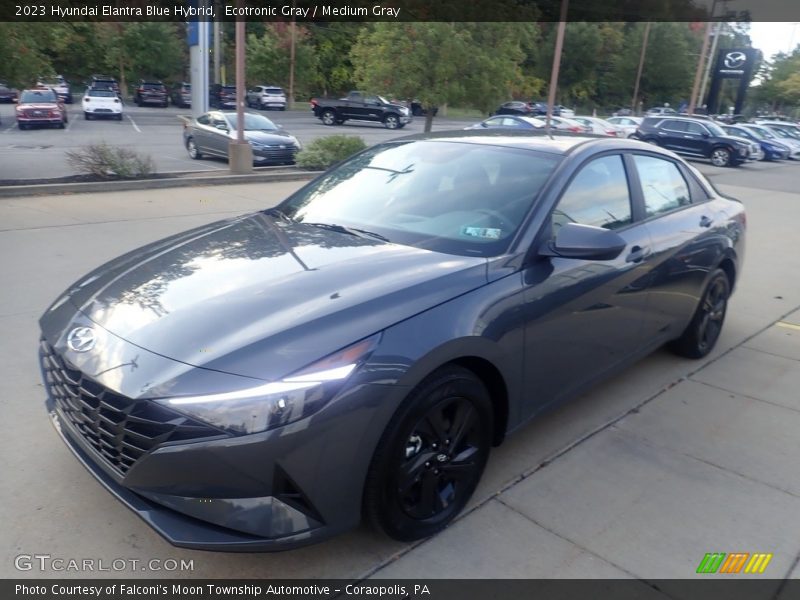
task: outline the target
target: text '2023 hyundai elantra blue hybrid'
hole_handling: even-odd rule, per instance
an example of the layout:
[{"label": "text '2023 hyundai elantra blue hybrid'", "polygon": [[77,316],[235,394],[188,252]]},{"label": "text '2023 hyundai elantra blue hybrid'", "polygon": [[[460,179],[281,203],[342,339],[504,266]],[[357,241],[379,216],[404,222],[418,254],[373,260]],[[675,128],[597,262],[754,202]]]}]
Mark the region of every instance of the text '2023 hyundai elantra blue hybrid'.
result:
[{"label": "text '2023 hyundai elantra blue hybrid'", "polygon": [[69,448],[103,485],[174,545],[201,549],[247,551],[280,550],[318,541],[358,525],[363,515],[393,538],[410,541],[437,533],[456,517],[478,485],[491,448],[532,418],[667,343],[685,357],[705,357],[717,341],[743,258],[746,220],[742,203],[719,194],[696,170],[668,151],[636,141],[562,135],[550,136],[466,131],[405,138],[371,147],[308,183],[274,208],[206,225],[127,253],[76,282],[42,315],[40,355],[50,417]]}]

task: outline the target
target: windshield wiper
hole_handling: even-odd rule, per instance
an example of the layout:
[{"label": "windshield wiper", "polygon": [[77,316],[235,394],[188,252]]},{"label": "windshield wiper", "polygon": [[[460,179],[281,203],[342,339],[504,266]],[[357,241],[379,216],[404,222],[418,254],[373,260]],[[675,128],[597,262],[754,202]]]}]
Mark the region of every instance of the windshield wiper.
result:
[{"label": "windshield wiper", "polygon": [[294,220],[282,211],[276,208],[271,208],[262,212],[271,216],[276,217],[280,219],[285,222],[294,223]]},{"label": "windshield wiper", "polygon": [[324,229],[361,237],[367,237],[387,242],[391,241],[384,236],[375,232],[357,228],[348,227],[338,224],[302,222],[305,224]]}]

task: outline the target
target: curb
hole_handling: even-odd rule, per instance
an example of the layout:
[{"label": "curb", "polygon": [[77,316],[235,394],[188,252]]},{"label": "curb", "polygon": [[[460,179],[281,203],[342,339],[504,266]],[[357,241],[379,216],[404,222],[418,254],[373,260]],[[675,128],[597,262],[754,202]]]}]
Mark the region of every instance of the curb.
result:
[{"label": "curb", "polygon": [[138,190],[161,189],[175,187],[181,187],[251,183],[263,183],[310,180],[319,175],[322,171],[299,172],[267,173],[259,173],[235,175],[189,175],[172,178],[131,180],[99,182],[63,183],[8,186],[0,187],[0,198],[10,198],[30,196]]}]

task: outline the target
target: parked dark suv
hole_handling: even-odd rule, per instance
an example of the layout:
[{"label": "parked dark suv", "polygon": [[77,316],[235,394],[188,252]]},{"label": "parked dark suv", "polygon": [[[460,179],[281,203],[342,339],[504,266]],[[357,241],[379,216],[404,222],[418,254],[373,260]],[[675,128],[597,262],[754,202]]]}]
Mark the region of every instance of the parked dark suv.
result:
[{"label": "parked dark suv", "polygon": [[93,74],[91,79],[87,84],[87,88],[102,89],[109,89],[114,91],[117,95],[121,97],[120,90],[117,80],[111,76],[100,74]]},{"label": "parked dark suv", "polygon": [[236,109],[236,86],[232,85],[228,85],[214,84],[209,91],[209,104],[211,107],[223,109]]},{"label": "parked dark suv", "polygon": [[646,117],[640,125],[635,135],[639,139],[668,149],[680,154],[708,159],[716,166],[737,166],[750,158],[750,144],[746,141],[730,136],[716,123],[709,121],[679,117]]},{"label": "parked dark suv", "polygon": [[171,92],[171,101],[173,105],[183,108],[190,108],[192,104],[191,88],[191,84],[187,82],[181,82],[174,85]]},{"label": "parked dark suv", "polygon": [[149,80],[141,79],[134,93],[134,102],[139,106],[154,104],[166,108],[168,105],[168,94],[166,86],[160,81],[154,80]]}]

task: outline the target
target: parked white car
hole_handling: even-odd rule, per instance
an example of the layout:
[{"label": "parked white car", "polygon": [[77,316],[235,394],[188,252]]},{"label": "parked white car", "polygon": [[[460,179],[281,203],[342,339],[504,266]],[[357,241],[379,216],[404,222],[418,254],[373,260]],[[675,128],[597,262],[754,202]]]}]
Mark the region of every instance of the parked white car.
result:
[{"label": "parked white car", "polygon": [[642,117],[630,116],[614,116],[607,119],[608,122],[616,126],[622,130],[625,138],[630,138],[637,130],[642,121]]},{"label": "parked white car", "polygon": [[82,108],[86,120],[108,117],[118,120],[122,120],[123,114],[123,104],[116,93],[110,89],[88,88],[84,94],[82,101]]},{"label": "parked white car", "polygon": [[622,129],[611,123],[603,119],[597,117],[577,116],[571,119],[591,128],[591,133],[595,134],[621,138],[626,137]]},{"label": "parked white car", "polygon": [[270,109],[285,110],[287,102],[286,95],[283,89],[277,86],[272,86],[258,85],[248,90],[246,96],[246,102],[249,107],[260,109]]},{"label": "parked white car", "polygon": [[562,105],[559,105],[554,108],[558,109],[560,117],[569,118],[574,118],[575,114],[574,110]]}]

